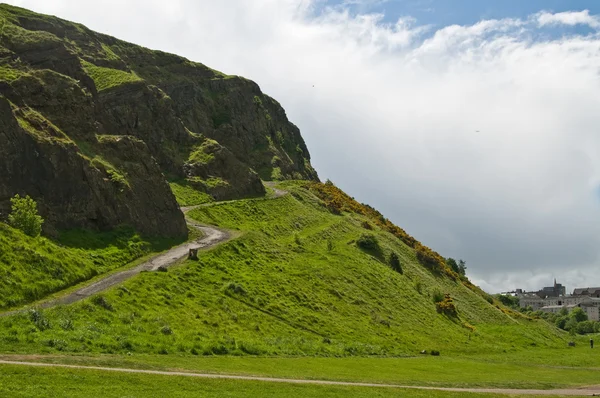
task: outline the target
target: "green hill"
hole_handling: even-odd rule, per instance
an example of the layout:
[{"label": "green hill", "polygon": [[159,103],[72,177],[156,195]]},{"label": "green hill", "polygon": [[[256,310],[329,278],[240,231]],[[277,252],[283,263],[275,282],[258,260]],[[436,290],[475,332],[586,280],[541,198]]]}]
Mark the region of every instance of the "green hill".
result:
[{"label": "green hill", "polygon": [[[247,200],[214,204],[194,210],[190,216],[201,222],[239,231],[242,236],[201,255],[200,261],[187,261],[165,273],[145,273],[97,297],[68,306],[45,310],[35,310],[0,320],[0,337],[5,351],[26,352],[79,352],[225,355],[311,355],[334,356],[363,355],[411,355],[423,350],[461,353],[517,351],[534,346],[564,346],[564,334],[541,320],[532,320],[507,310],[461,278],[448,276],[447,271],[427,268],[419,262],[415,249],[393,234],[382,229],[371,215],[333,209],[331,201],[319,199],[325,191],[342,193],[331,185],[291,181],[281,185],[291,193],[277,199]],[[447,315],[439,311],[434,300],[440,295],[449,295],[456,307],[457,315]],[[372,235],[380,249],[361,249],[357,243],[366,235]],[[402,272],[393,269],[387,262],[392,252],[397,253]],[[361,206],[346,198],[346,206]]]},{"label": "green hill", "polygon": [[[278,102],[261,92],[257,84],[240,77],[226,75],[175,55],[151,50],[92,31],[78,24],[0,3],[0,205],[0,219],[5,220],[14,194],[33,196],[45,221],[44,238],[30,238],[0,222],[0,311],[36,302],[30,310],[0,318],[0,351],[24,353],[62,352],[77,353],[137,353],[203,355],[413,355],[423,350],[462,353],[504,353],[534,346],[557,347],[565,345],[565,334],[545,322],[528,318],[505,307],[447,266],[444,257],[425,246],[371,207],[358,203],[330,183],[320,184],[299,129],[290,122]],[[70,305],[40,310],[39,301],[98,275],[130,266],[132,260],[167,248],[187,237],[186,221],[178,205],[202,205],[188,214],[199,222],[229,229],[236,238],[201,254],[200,261],[186,261],[163,272],[145,272],[101,294]],[[278,186],[290,194],[270,199],[261,180],[286,180]]]}]

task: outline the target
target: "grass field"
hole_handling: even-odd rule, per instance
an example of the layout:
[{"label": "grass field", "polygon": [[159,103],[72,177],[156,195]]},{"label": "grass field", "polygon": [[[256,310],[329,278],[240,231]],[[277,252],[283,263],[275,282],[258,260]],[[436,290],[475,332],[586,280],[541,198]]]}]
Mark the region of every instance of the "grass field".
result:
[{"label": "grass field", "polygon": [[477,387],[551,389],[583,386],[597,383],[600,370],[599,355],[588,348],[581,347],[569,350],[535,349],[531,354],[538,355],[537,360],[531,360],[529,351],[503,357],[481,355],[468,357],[438,357],[424,356],[405,358],[362,358],[358,357],[342,358],[317,358],[313,357],[275,358],[218,356],[200,357],[177,355],[143,355],[123,356],[109,355],[85,356],[0,356],[0,359],[28,360],[77,365],[188,372],[321,380],[443,387]]},{"label": "grass field", "polygon": [[0,395],[14,397],[88,397],[92,396],[115,397],[251,397],[277,396],[282,397],[372,397],[427,397],[442,398],[471,397],[475,398],[484,397],[494,398],[505,395],[489,394],[470,394],[462,392],[449,392],[410,390],[406,389],[342,386],[289,384],[254,381],[211,379],[203,379],[187,377],[117,373],[89,370],[35,368],[7,365],[0,365]]}]

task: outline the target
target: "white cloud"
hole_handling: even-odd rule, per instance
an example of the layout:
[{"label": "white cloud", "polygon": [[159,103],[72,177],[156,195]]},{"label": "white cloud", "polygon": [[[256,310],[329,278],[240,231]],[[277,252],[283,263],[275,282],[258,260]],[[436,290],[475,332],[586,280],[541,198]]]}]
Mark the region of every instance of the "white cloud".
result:
[{"label": "white cloud", "polygon": [[592,28],[597,29],[600,27],[600,19],[596,16],[590,15],[588,10],[582,10],[584,11],[574,12],[572,11],[556,13],[542,12],[536,15],[539,26],[554,25],[567,25],[571,26],[578,25],[587,25]]},{"label": "white cloud", "polygon": [[551,14],[542,13],[522,19],[484,20],[470,26],[447,26],[434,31],[406,17],[395,24],[384,24],[380,15],[352,13],[339,8],[320,10],[318,0],[231,0],[222,2],[186,0],[119,1],[63,0],[12,0],[20,5],[85,23],[91,28],[150,47],[181,54],[227,73],[243,75],[258,82],[264,91],[278,99],[304,134],[320,175],[331,178],[359,200],[372,204],[405,229],[444,255],[466,259],[470,275],[484,286],[496,289],[530,288],[553,275],[569,286],[582,283],[600,285],[598,270],[600,247],[600,211],[598,189],[600,182],[600,95],[600,38],[596,35],[536,39],[538,26],[584,23],[594,28],[597,18],[588,12]]}]

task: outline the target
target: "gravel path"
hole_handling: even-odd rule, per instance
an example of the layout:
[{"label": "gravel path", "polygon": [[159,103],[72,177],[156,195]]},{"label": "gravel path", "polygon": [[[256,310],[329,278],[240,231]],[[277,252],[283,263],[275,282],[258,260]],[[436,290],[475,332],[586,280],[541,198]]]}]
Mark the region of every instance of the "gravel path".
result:
[{"label": "gravel path", "polygon": [[523,389],[476,388],[453,388],[441,387],[407,386],[392,384],[364,383],[356,382],[342,382],[321,380],[292,379],[249,376],[183,372],[171,371],[160,371],[136,369],[101,367],[46,363],[15,361],[0,360],[0,365],[16,365],[36,367],[53,367],[102,371],[173,376],[181,376],[201,378],[245,380],[282,383],[301,384],[334,385],[345,386],[391,388],[430,390],[469,393],[488,393],[512,395],[564,396],[600,396],[600,386],[596,386],[580,388],[549,390]]},{"label": "gravel path", "polygon": [[[203,237],[195,241],[186,243],[176,247],[145,262],[133,268],[112,274],[65,296],[38,304],[42,308],[49,308],[63,304],[70,304],[81,300],[106,290],[131,278],[143,271],[156,271],[162,267],[169,267],[188,255],[189,249],[208,249],[231,239],[231,234],[224,230],[211,226],[198,224],[186,217],[187,224],[199,230],[203,233]],[[269,199],[273,199],[281,197],[289,193],[281,189],[277,189],[274,182],[265,182],[265,185],[272,189],[274,193]],[[220,202],[194,206],[182,207],[181,210],[184,214],[198,207],[207,206],[218,205]],[[23,311],[25,310],[17,310],[0,313],[0,317],[6,317]]]},{"label": "gravel path", "polygon": [[[201,231],[204,235],[195,241],[189,242],[173,248],[162,254],[156,256],[149,260],[138,265],[133,268],[109,275],[93,283],[57,299],[41,303],[38,307],[45,308],[49,308],[63,304],[70,304],[81,300],[103,291],[135,276],[144,271],[156,271],[162,267],[168,267],[174,264],[188,255],[190,249],[208,249],[231,239],[231,234],[224,230],[211,226],[198,224],[186,218],[187,224]],[[0,317],[4,317],[12,315],[25,310],[18,310],[0,313]],[[185,213],[199,206],[181,208],[181,210]]]}]

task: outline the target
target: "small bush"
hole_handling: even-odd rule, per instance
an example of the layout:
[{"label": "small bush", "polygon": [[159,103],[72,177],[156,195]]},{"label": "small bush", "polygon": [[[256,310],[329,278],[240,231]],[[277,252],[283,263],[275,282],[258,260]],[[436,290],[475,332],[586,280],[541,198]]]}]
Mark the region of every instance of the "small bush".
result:
[{"label": "small bush", "polygon": [[334,249],[334,244],[332,240],[330,238],[327,242],[327,250],[329,251],[333,251]]},{"label": "small bush", "polygon": [[432,251],[424,246],[418,246],[416,250],[416,256],[419,262],[423,265],[432,270],[440,270],[440,258]]},{"label": "small bush", "polygon": [[162,330],[160,330],[163,335],[172,335],[173,333],[172,329],[167,325],[164,326],[160,329]]},{"label": "small bush", "polygon": [[114,309],[112,305],[103,297],[103,296],[99,295],[98,296],[94,296],[92,299],[92,303],[109,311],[113,311]]},{"label": "small bush", "polygon": [[417,279],[414,283],[415,290],[420,294],[422,293],[422,281],[419,279]]},{"label": "small bush", "polygon": [[29,312],[29,316],[31,321],[35,325],[38,330],[43,331],[51,328],[51,325],[48,319],[47,319],[42,311],[38,309],[31,309]]},{"label": "small bush", "polygon": [[398,255],[394,252],[393,251],[390,255],[389,259],[389,263],[392,269],[393,269],[399,273],[402,274],[403,272]]},{"label": "small bush", "polygon": [[294,233],[294,239],[295,243],[299,246],[303,246],[301,245],[303,244],[300,236],[298,233]]},{"label": "small bush", "polygon": [[433,303],[435,304],[439,303],[443,301],[445,297],[443,293],[441,291],[437,290],[434,290],[432,294]]},{"label": "small bush", "polygon": [[357,241],[357,243],[358,247],[364,250],[373,251],[377,252],[381,250],[380,249],[379,243],[377,239],[374,235],[370,234],[362,234]]},{"label": "small bush", "polygon": [[247,291],[240,285],[233,282],[231,282],[226,286],[225,290],[225,294],[230,295],[230,296],[236,294],[242,295],[246,295]]},{"label": "small bush", "polygon": [[11,200],[12,209],[8,217],[9,224],[19,230],[32,237],[36,237],[40,235],[42,225],[44,221],[42,217],[38,215],[37,204],[33,199],[28,196],[21,198],[17,193]]},{"label": "small bush", "polygon": [[362,227],[365,229],[369,230],[373,230],[373,228],[371,224],[367,221],[363,221],[362,223]]},{"label": "small bush", "polygon": [[456,307],[453,302],[453,300],[450,296],[449,294],[445,294],[444,299],[441,301],[436,303],[436,308],[438,312],[450,317],[456,317],[458,314]]}]

